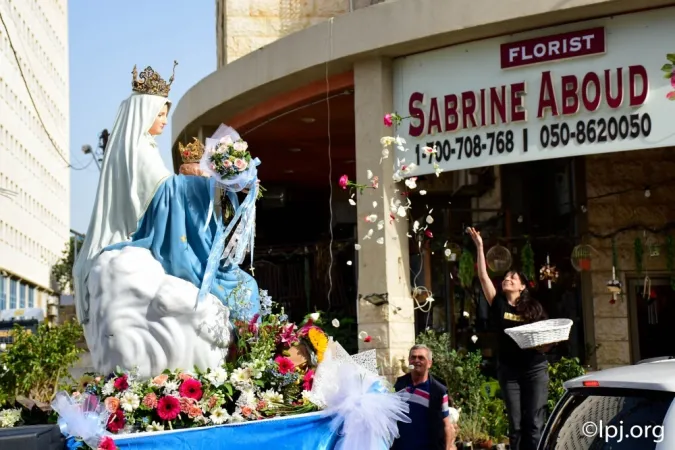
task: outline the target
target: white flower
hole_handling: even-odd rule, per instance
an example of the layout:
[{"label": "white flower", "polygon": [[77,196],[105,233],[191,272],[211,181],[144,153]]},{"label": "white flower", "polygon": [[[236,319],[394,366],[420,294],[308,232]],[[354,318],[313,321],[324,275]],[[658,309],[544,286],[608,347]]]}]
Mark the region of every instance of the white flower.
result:
[{"label": "white flower", "polygon": [[399,206],[397,210],[397,215],[401,217],[406,217],[407,213],[406,212],[406,208],[403,206]]},{"label": "white flower", "polygon": [[111,396],[114,392],[115,391],[114,384],[114,379],[110,379],[103,387],[102,390],[102,394],[107,397],[107,396]]},{"label": "white flower", "polygon": [[437,163],[434,163],[433,166],[436,176],[439,177],[441,172],[443,171]]},{"label": "white flower", "polygon": [[322,395],[318,393],[314,393],[310,391],[303,390],[302,395],[303,402],[307,403],[311,403],[315,405],[320,408],[324,408],[326,405],[325,401]]},{"label": "white flower", "polygon": [[352,264],[352,261],[350,260],[345,263],[349,266],[353,265]]},{"label": "white flower", "polygon": [[378,230],[382,230],[384,227],[384,220],[380,220],[377,225]]},{"label": "white flower", "polygon": [[228,377],[227,371],[223,367],[218,367],[213,371],[206,375],[207,380],[215,387],[219,387],[223,385],[227,381]]},{"label": "white flower", "polygon": [[149,432],[153,432],[162,431],[164,430],[164,426],[154,421],[151,424],[146,427],[146,431]]},{"label": "white flower", "polygon": [[231,416],[230,419],[230,423],[237,423],[244,422],[245,419],[243,417],[239,411],[235,411]]},{"label": "white flower", "polygon": [[430,155],[437,153],[437,151],[435,147],[434,148],[426,146],[422,147],[422,149],[425,154]]},{"label": "white flower", "polygon": [[246,151],[248,147],[248,146],[247,142],[243,141],[238,141],[233,144],[233,148],[237,151]]},{"label": "white flower", "polygon": [[238,385],[248,384],[250,380],[251,376],[250,372],[246,369],[240,368],[235,368],[230,376],[230,380],[233,384]]},{"label": "white flower", "polygon": [[378,244],[382,245],[384,243],[384,239],[381,237],[376,240],[377,244]]},{"label": "white flower", "polygon": [[132,412],[140,406],[140,397],[132,392],[128,391],[123,394],[123,395],[120,401],[120,405],[124,411],[128,412]]},{"label": "white flower", "polygon": [[358,251],[361,249],[361,245],[359,244],[355,244],[354,247],[355,250]]},{"label": "white flower", "polygon": [[382,137],[380,140],[381,145],[385,146],[389,146],[393,144],[396,140],[395,138],[388,136],[384,136],[386,137]]},{"label": "white flower", "polygon": [[366,236],[363,238],[364,240],[367,239],[371,239],[372,236],[374,232],[372,229],[369,229]]},{"label": "white flower", "polygon": [[366,217],[366,221],[371,223],[375,223],[377,219],[377,215],[375,214],[371,214]]},{"label": "white flower", "polygon": [[464,311],[463,314],[463,316],[468,318],[469,316],[470,318],[470,315],[468,311]]},{"label": "white flower", "polygon": [[405,139],[400,137],[401,136],[397,136],[395,139],[396,144],[397,146],[401,146],[407,143]]},{"label": "white flower", "polygon": [[476,335],[473,335],[472,337],[471,335],[471,339],[474,344],[477,342],[478,338]]},{"label": "white flower", "polygon": [[272,409],[283,403],[284,399],[283,400],[283,395],[273,390],[270,389],[262,393],[261,397],[268,405],[270,409]]},{"label": "white flower", "polygon": [[222,408],[218,407],[214,408],[211,412],[210,418],[213,424],[219,425],[224,423],[230,419],[230,416],[226,410]]},{"label": "white flower", "polygon": [[428,224],[432,224],[434,221],[433,217],[430,215],[429,214],[426,218],[426,223]]},{"label": "white flower", "polygon": [[178,391],[179,385],[177,381],[167,381],[164,386],[164,390],[167,395],[170,395],[170,393],[174,393]]},{"label": "white flower", "polygon": [[419,194],[423,196],[427,194],[427,191],[425,190],[421,190],[420,189]]},{"label": "white flower", "polygon": [[320,313],[316,312],[311,314],[310,313],[310,318],[315,322],[319,320],[320,316]]},{"label": "white flower", "polygon": [[0,412],[0,428],[5,428],[14,427],[16,423],[20,421],[21,417],[21,409],[6,409],[1,411]]},{"label": "white flower", "polygon": [[450,257],[452,253],[453,252],[449,249],[445,249],[444,251],[444,255],[447,257]]},{"label": "white flower", "polygon": [[331,323],[333,327],[338,328],[340,325],[340,323],[338,319],[336,318],[334,318]]},{"label": "white flower", "polygon": [[416,234],[419,229],[419,225],[420,227],[419,221],[414,221],[413,226],[413,230]]},{"label": "white flower", "polygon": [[222,144],[226,145],[228,146],[233,144],[233,141],[231,136],[227,135],[220,139],[219,143]]},{"label": "white flower", "polygon": [[449,407],[449,417],[450,423],[454,424],[458,424],[461,408],[457,409],[453,407]]},{"label": "white flower", "polygon": [[416,183],[417,177],[413,177],[405,180],[405,185],[410,189],[414,189],[417,187]]},{"label": "white flower", "polygon": [[400,171],[401,170],[397,171],[393,174],[392,178],[394,182],[399,182],[403,180],[403,176],[402,176]]},{"label": "white flower", "polygon": [[367,178],[368,180],[372,179],[373,175],[373,172],[371,170],[367,170]]},{"label": "white flower", "polygon": [[241,394],[236,403],[238,406],[242,407],[247,406],[254,409],[258,403],[256,399],[255,392],[250,389],[241,390]]},{"label": "white flower", "polygon": [[356,202],[352,199],[351,198],[347,201],[351,204],[349,205],[355,206],[356,204]]},{"label": "white flower", "polygon": [[383,159],[387,159],[389,156],[389,150],[387,148],[383,148],[382,152],[382,156],[380,162],[380,164]]}]

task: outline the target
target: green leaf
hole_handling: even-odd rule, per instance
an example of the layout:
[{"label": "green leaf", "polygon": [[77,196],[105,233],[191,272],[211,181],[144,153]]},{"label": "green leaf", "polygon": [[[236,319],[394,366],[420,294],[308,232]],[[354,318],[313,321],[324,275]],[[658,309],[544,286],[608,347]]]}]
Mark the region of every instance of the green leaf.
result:
[{"label": "green leaf", "polygon": [[665,72],[672,73],[673,69],[673,65],[671,64],[664,64],[661,69],[661,70]]},{"label": "green leaf", "polygon": [[671,62],[675,63],[675,54],[667,54],[667,59]]}]

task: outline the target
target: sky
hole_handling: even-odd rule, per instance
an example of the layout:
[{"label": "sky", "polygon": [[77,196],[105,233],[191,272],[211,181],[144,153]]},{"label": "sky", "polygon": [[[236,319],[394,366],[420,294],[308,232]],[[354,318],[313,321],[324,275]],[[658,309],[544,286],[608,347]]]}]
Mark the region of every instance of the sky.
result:
[{"label": "sky", "polygon": [[[70,132],[71,190],[71,229],[84,234],[87,230],[99,181],[99,170],[93,162],[84,170],[73,170],[82,168],[92,161],[91,156],[82,154],[82,145],[97,147],[99,134],[104,129],[111,130],[119,105],[131,92],[132,69],[135,63],[140,71],[150,64],[165,80],[170,77],[174,59],[179,63],[169,97],[175,106],[188,89],[217,68],[215,28],[215,0],[188,1],[184,0],[119,0],[95,3],[90,0],[68,0],[69,13]],[[172,168],[170,154],[171,114],[168,126],[157,140],[167,167]]]}]

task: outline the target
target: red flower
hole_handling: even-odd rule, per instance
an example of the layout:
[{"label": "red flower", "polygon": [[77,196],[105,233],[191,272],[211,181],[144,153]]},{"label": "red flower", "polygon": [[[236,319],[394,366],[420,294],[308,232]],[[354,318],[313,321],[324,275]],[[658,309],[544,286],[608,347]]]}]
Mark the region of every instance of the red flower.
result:
[{"label": "red flower", "polygon": [[388,127],[391,127],[393,124],[392,115],[390,114],[386,114],[384,117],[384,125]]},{"label": "red flower", "polygon": [[282,374],[293,372],[295,369],[294,363],[288,358],[281,356],[277,356],[274,361],[278,364],[279,372]]},{"label": "red flower", "polygon": [[119,377],[114,381],[114,386],[116,390],[122,391],[126,390],[129,386],[127,376],[126,374]]},{"label": "red flower", "polygon": [[158,403],[157,413],[162,420],[173,420],[179,415],[180,411],[180,402],[176,397],[172,396],[165,396],[160,399]]},{"label": "red flower", "polygon": [[195,379],[189,379],[184,381],[181,385],[179,389],[180,394],[182,397],[191,398],[196,400],[200,400],[203,396],[201,382]]},{"label": "red flower", "polygon": [[105,438],[104,436],[98,446],[97,450],[117,450],[117,447],[114,441],[111,437],[107,436]]},{"label": "red flower", "polygon": [[260,316],[259,314],[255,314],[248,324],[248,330],[249,332],[254,334],[258,332],[258,327],[257,323],[258,319]]},{"label": "red flower", "polygon": [[107,429],[112,432],[116,433],[122,430],[126,424],[126,420],[122,409],[118,409],[115,413],[112,413],[109,417],[107,425]]},{"label": "red flower", "polygon": [[371,342],[372,339],[371,336],[367,336],[364,338],[364,342],[367,343]]},{"label": "red flower", "polygon": [[291,324],[281,327],[281,332],[277,335],[276,340],[276,344],[283,344],[284,346],[289,347],[294,343],[298,341],[297,335],[295,333],[295,324]]},{"label": "red flower", "polygon": [[348,185],[349,180],[347,174],[343,175],[339,178],[339,186],[344,189],[346,190]]},{"label": "red flower", "polygon": [[304,375],[303,380],[303,389],[309,391],[312,389],[314,374],[314,370],[310,370]]},{"label": "red flower", "polygon": [[426,237],[431,239],[432,237],[433,239],[433,232],[432,234],[431,230],[427,229],[425,232]]}]

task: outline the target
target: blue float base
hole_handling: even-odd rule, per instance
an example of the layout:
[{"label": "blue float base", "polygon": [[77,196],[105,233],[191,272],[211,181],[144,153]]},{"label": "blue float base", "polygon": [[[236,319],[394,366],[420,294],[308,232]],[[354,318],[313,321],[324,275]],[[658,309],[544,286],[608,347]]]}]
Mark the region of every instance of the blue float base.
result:
[{"label": "blue float base", "polygon": [[[122,450],[176,450],[180,449],[199,450],[231,450],[235,444],[238,448],[269,450],[335,450],[339,437],[338,433],[332,432],[330,425],[332,418],[317,412],[279,419],[269,419],[245,423],[139,434],[114,436],[115,443]],[[83,448],[82,443],[71,438],[67,440],[67,450]]]}]

